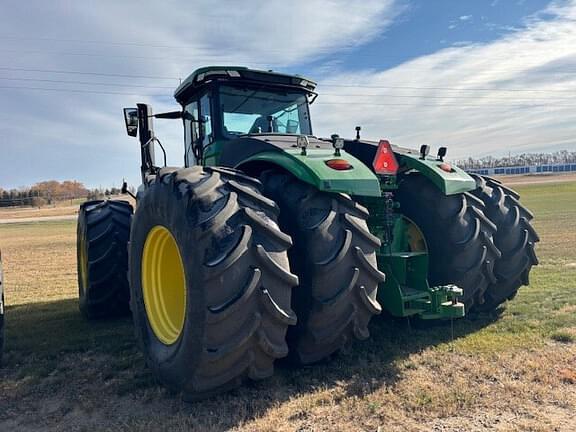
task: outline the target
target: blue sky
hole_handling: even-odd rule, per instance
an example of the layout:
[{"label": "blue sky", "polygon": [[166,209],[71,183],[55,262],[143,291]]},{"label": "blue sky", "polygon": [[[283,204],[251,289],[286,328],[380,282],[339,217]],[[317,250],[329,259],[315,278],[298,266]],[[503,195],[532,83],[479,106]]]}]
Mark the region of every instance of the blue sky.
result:
[{"label": "blue sky", "polygon": [[[137,184],[139,154],[136,142],[124,134],[120,108],[140,102],[152,103],[156,111],[176,109],[171,95],[179,80],[205,64],[237,64],[301,74],[318,80],[320,96],[312,108],[315,134],[353,135],[355,125],[362,125],[365,138],[387,138],[399,145],[416,147],[424,143],[434,146],[447,145],[451,158],[576,148],[576,0],[366,0],[359,3],[341,0],[245,1],[183,1],[144,2],[103,0],[90,2],[4,0],[0,24],[0,188],[17,187],[48,179],[77,179],[91,186],[117,186],[124,177]],[[178,122],[157,123],[157,132],[169,149],[169,164],[181,165],[182,131]]]}]

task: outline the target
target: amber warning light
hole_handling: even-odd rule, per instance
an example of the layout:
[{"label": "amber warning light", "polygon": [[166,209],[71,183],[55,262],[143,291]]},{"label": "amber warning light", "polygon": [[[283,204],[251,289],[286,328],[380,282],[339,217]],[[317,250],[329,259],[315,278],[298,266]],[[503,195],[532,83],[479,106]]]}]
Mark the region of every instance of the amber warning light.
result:
[{"label": "amber warning light", "polygon": [[397,173],[399,166],[397,161],[392,150],[390,143],[386,140],[380,140],[376,154],[373,163],[373,167],[376,174],[383,175],[394,175]]},{"label": "amber warning light", "polygon": [[327,161],[326,160],[326,165],[335,170],[347,170],[352,169],[352,165],[347,161],[343,159],[332,159]]}]

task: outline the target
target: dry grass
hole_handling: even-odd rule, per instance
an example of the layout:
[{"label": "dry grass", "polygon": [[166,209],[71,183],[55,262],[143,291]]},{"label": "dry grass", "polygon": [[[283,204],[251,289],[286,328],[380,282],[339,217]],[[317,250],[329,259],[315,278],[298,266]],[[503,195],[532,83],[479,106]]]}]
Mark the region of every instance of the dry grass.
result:
[{"label": "dry grass", "polygon": [[14,208],[0,208],[0,220],[21,219],[39,217],[43,217],[60,216],[77,214],[78,209],[78,205],[65,205],[67,206],[43,207],[38,208],[36,207]]},{"label": "dry grass", "polygon": [[[59,202],[53,205],[48,205],[40,207],[18,207],[16,208],[12,207],[0,208],[0,220],[38,218],[45,217],[76,215],[78,211],[78,205],[84,200],[78,199],[73,200],[67,200]],[[110,199],[118,199],[127,200],[133,202],[132,198],[126,195],[119,196],[111,196]]]},{"label": "dry grass", "polygon": [[576,182],[553,185],[526,185],[518,188],[537,216],[536,225],[543,239],[538,250],[543,264],[533,271],[531,287],[525,289],[501,312],[454,322],[454,340],[449,323],[425,329],[399,321],[380,319],[373,322],[371,342],[356,343],[351,350],[322,365],[300,369],[279,368],[273,378],[203,402],[186,404],[154,382],[134,342],[130,319],[91,323],[84,322],[77,311],[75,263],[75,230],[73,221],[0,226],[0,243],[5,261],[8,310],[6,365],[0,372],[0,430],[156,430],[321,431],[576,431],[576,265],[576,231],[572,225],[576,217]]}]

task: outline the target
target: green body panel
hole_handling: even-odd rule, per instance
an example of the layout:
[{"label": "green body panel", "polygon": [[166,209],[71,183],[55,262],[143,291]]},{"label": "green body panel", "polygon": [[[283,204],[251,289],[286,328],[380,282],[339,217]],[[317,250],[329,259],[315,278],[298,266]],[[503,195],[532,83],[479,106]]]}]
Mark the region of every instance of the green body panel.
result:
[{"label": "green body panel", "polygon": [[465,313],[464,305],[457,300],[463,290],[454,285],[447,285],[430,287],[428,280],[428,255],[425,244],[416,242],[421,235],[416,235],[409,229],[411,222],[401,215],[398,208],[390,198],[389,192],[384,192],[385,198],[361,198],[361,203],[367,207],[370,212],[368,223],[371,232],[379,237],[382,243],[377,253],[378,268],[386,274],[386,280],[380,284],[378,292],[378,300],[391,315],[399,317],[418,316],[423,319],[442,319],[463,317]]},{"label": "green body panel", "polygon": [[[344,151],[337,157],[332,149],[308,149],[307,154],[303,155],[301,149],[288,149],[281,152],[276,151],[262,152],[254,155],[238,164],[238,168],[249,162],[265,162],[277,165],[285,169],[301,180],[314,186],[320,190],[328,192],[337,192],[360,196],[368,196],[381,197],[379,178],[358,159]],[[352,165],[352,169],[343,171],[336,170],[327,166],[325,162],[331,159],[344,159]],[[211,161],[218,158],[214,157]]]},{"label": "green body panel", "polygon": [[426,159],[420,159],[419,155],[404,153],[394,153],[402,169],[413,169],[420,172],[434,184],[446,195],[452,195],[466,192],[476,189],[476,184],[473,178],[461,169],[451,164],[451,172],[446,172],[439,167],[443,162],[431,157],[426,157]]},{"label": "green body panel", "polygon": [[216,166],[218,165],[220,155],[222,151],[222,141],[216,141],[205,147],[203,157],[203,161],[202,165],[207,166]]}]

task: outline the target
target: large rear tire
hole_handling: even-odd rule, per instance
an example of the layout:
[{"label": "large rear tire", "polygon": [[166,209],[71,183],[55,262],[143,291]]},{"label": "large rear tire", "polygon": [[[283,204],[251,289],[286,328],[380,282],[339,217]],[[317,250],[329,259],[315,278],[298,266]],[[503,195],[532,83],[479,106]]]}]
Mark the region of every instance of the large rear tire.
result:
[{"label": "large rear tire", "polygon": [[299,281],[290,271],[286,250],[293,244],[289,236],[281,232],[276,223],[278,206],[260,193],[260,182],[231,169],[192,167],[183,169],[163,168],[141,196],[134,218],[130,244],[130,271],[131,301],[136,334],[148,364],[159,379],[173,390],[182,392],[185,400],[199,399],[239,386],[246,378],[257,380],[272,376],[274,360],[289,354],[285,338],[288,326],[295,324],[296,318],[290,307],[292,287]]},{"label": "large rear tire", "polygon": [[539,241],[538,235],[530,223],[533,218],[533,214],[519,202],[520,195],[497,180],[487,177],[473,174],[478,188],[472,193],[484,202],[485,208],[485,213],[497,228],[494,238],[495,243],[502,254],[501,258],[496,261],[494,269],[496,281],[488,286],[484,296],[485,302],[478,308],[486,311],[495,309],[502,303],[513,298],[521,286],[529,284],[529,274],[532,266],[537,265],[538,261],[535,251],[535,243]]},{"label": "large rear tire", "polygon": [[279,173],[273,170],[264,172],[261,177],[266,195],[276,201],[280,207],[280,228],[293,237],[294,245],[288,252],[291,266],[301,282],[293,297],[293,307],[298,317],[298,324],[288,330],[288,340],[292,359],[301,364],[309,364],[323,359],[339,350],[354,339],[366,339],[369,335],[368,324],[372,316],[381,312],[381,308],[376,299],[378,283],[384,280],[384,276],[377,268],[375,251],[380,245],[379,239],[370,233],[366,224],[367,210],[353,201],[350,197],[340,194],[320,192],[315,188],[298,180],[288,173]]},{"label": "large rear tire", "polygon": [[125,315],[129,313],[128,256],[128,244],[133,208],[128,202],[119,200],[99,200],[85,202],[80,206],[77,229],[77,259],[79,294],[79,307],[81,312],[86,318],[91,319]]},{"label": "large rear tire", "polygon": [[400,211],[410,219],[415,222],[425,237],[429,255],[429,281],[431,285],[455,284],[464,290],[462,300],[468,312],[484,303],[484,296],[489,286],[496,281],[494,270],[495,261],[500,257],[500,252],[494,243],[494,235],[497,227],[484,215],[484,205],[479,199],[468,193],[447,196],[426,178],[418,173],[412,173],[402,177],[395,197],[400,203]]}]

